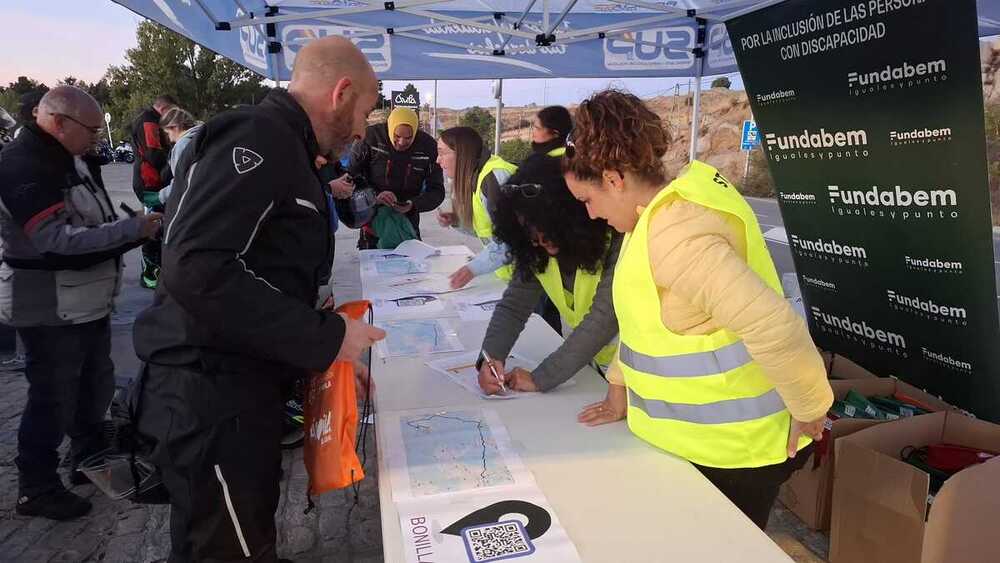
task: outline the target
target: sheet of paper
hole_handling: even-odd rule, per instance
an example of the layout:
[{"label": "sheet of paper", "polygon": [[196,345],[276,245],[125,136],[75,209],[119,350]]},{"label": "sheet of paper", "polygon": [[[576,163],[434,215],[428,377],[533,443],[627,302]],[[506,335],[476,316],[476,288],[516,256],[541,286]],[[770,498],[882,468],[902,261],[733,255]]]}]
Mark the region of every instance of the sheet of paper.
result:
[{"label": "sheet of paper", "polygon": [[[478,372],[475,367],[478,359],[479,352],[468,353],[428,362],[427,366],[446,377],[475,395],[486,400],[499,400],[515,398],[524,394],[509,389],[505,394],[489,395],[484,393],[478,383]],[[505,360],[505,370],[509,371],[516,367],[531,371],[538,367],[538,363],[524,358],[516,354],[512,354]]]},{"label": "sheet of paper", "polygon": [[533,563],[572,563],[581,561],[579,554],[548,501],[536,486],[529,486],[470,494],[411,500],[397,503],[401,528],[404,554],[409,563],[443,562],[482,563],[498,561]]},{"label": "sheet of paper", "polygon": [[382,358],[405,357],[417,357],[430,354],[464,351],[464,347],[461,342],[455,329],[449,321],[441,319],[413,319],[407,320],[376,321],[374,325],[386,331],[386,338],[376,344]]},{"label": "sheet of paper", "polygon": [[375,319],[381,321],[429,318],[442,316],[446,309],[446,303],[437,295],[402,292],[395,288],[390,290],[377,290],[371,293],[378,297],[370,297]]},{"label": "sheet of paper", "polygon": [[495,411],[487,409],[426,409],[418,411],[380,413],[385,422],[385,454],[395,500],[453,494],[499,487],[534,485],[534,480],[513,448],[506,428]]},{"label": "sheet of paper", "polygon": [[441,251],[437,248],[433,246],[416,239],[410,239],[399,244],[394,250],[395,253],[404,255],[411,258],[422,261],[431,256],[441,255]]}]

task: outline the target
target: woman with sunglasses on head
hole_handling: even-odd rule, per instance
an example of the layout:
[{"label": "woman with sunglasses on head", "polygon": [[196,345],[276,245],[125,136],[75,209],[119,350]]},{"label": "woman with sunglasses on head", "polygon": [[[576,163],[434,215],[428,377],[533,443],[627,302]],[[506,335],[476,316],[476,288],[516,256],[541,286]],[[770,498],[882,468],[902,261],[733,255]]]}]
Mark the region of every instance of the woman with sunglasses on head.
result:
[{"label": "woman with sunglasses on head", "polygon": [[[569,192],[562,176],[560,160],[540,153],[529,156],[500,192],[494,223],[494,236],[509,248],[513,260],[514,276],[492,316],[482,347],[492,360],[494,369],[503,379],[505,388],[523,391],[548,391],[565,382],[591,361],[605,366],[613,359],[618,328],[611,299],[612,278],[622,236],[612,231],[604,220],[592,220],[583,205]],[[517,367],[506,373],[504,362],[538,302],[546,295],[555,305],[565,322],[574,329],[560,347],[546,358],[531,372]],[[493,394],[503,391],[489,364],[480,362],[479,384],[486,393]]]},{"label": "woman with sunglasses on head", "polygon": [[569,111],[564,106],[548,106],[539,111],[532,121],[531,136],[531,143],[533,154],[544,154],[551,157],[562,157],[565,153],[565,141],[572,128],[572,119]]},{"label": "woman with sunglasses on head", "polygon": [[438,142],[438,162],[446,177],[452,181],[452,212],[439,211],[438,218],[440,226],[451,226],[472,232],[484,242],[484,248],[474,259],[451,275],[451,286],[456,289],[464,286],[477,276],[494,272],[502,279],[510,280],[511,270],[507,264],[507,249],[493,239],[493,226],[492,217],[500,188],[516,170],[516,166],[487,151],[481,137],[474,129],[467,127],[455,127],[443,131]]},{"label": "woman with sunglasses on head", "polygon": [[591,426],[626,419],[633,433],[656,446],[690,461],[763,530],[780,485],[807,459],[812,439],[821,439],[825,415],[834,400],[824,367],[805,325],[781,295],[781,285],[753,211],[739,193],[714,167],[693,160],[669,183],[661,161],[672,139],[659,118],[634,95],[606,90],[580,104],[563,164],[568,187],[594,217],[600,217],[626,235],[616,268],[612,294],[620,331],[619,353],[608,374],[610,386],[605,400],[584,408],[578,420]]}]

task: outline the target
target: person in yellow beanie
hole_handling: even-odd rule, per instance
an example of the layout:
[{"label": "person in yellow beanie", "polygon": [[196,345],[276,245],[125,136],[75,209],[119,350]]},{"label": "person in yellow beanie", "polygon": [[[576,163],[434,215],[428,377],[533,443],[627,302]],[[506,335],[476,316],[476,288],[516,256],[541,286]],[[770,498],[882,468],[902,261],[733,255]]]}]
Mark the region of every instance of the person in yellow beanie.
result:
[{"label": "person in yellow beanie", "polygon": [[[413,227],[416,237],[420,239],[419,214],[436,209],[444,201],[445,193],[442,171],[437,162],[437,143],[431,136],[419,129],[418,114],[410,108],[397,107],[390,113],[387,122],[369,126],[363,141],[356,142],[352,150],[348,169],[351,177],[363,177],[377,194],[376,201],[407,218]],[[372,223],[362,227],[358,245],[360,249],[378,248],[378,235]]]}]

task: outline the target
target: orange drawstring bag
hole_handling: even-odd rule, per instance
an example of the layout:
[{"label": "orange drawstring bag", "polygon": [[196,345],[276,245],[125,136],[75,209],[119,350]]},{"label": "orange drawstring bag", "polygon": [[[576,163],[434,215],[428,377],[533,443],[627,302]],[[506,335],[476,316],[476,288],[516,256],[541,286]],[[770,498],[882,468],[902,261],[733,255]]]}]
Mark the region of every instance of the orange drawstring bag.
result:
[{"label": "orange drawstring bag", "polygon": [[[354,363],[350,361],[336,361],[323,373],[317,373],[309,381],[305,395],[304,416],[306,434],[304,445],[304,462],[309,478],[309,494],[315,495],[347,487],[364,478],[363,468],[356,452],[356,439],[358,424],[357,398]],[[336,311],[356,320],[361,320],[371,307],[369,301],[354,301],[338,307]]]}]

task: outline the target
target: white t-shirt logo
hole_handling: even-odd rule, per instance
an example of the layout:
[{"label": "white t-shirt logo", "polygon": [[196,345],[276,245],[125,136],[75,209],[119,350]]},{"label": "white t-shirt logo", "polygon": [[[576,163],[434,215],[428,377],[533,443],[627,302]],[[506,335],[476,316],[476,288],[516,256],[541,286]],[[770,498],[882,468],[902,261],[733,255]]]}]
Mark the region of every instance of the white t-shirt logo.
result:
[{"label": "white t-shirt logo", "polygon": [[257,153],[247,148],[241,147],[234,147],[233,152],[233,161],[235,169],[238,174],[243,174],[253,170],[263,163],[263,158]]}]

